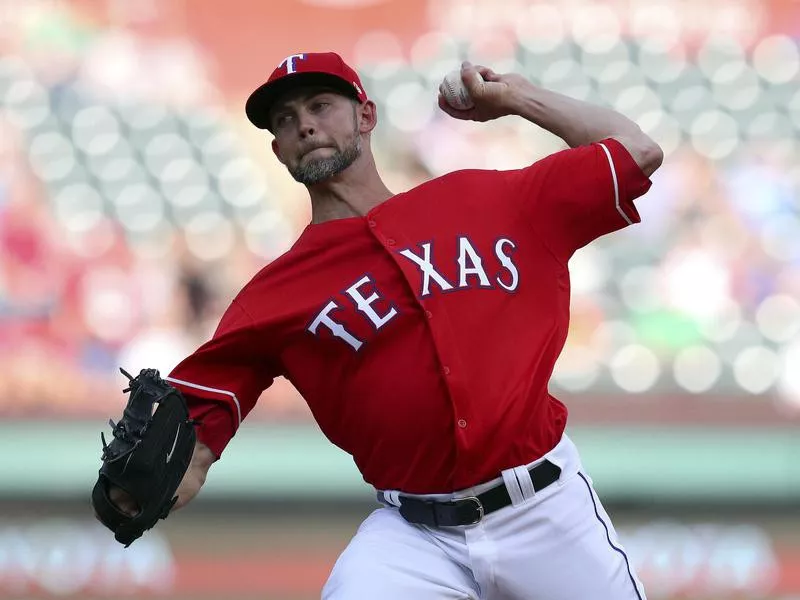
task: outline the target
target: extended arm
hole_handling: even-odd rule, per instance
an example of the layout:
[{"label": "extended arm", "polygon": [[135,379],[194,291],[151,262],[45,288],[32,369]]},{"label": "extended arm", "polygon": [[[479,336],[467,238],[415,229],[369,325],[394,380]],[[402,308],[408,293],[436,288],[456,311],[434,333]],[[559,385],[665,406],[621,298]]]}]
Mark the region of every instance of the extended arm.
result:
[{"label": "extended arm", "polygon": [[[218,459],[210,449],[201,442],[197,441],[192,456],[190,464],[176,492],[178,499],[172,508],[170,513],[183,507],[196,497],[206,480],[210,467]],[[109,490],[109,498],[121,511],[131,516],[135,516],[140,509],[133,497],[122,489],[112,486]]]}]

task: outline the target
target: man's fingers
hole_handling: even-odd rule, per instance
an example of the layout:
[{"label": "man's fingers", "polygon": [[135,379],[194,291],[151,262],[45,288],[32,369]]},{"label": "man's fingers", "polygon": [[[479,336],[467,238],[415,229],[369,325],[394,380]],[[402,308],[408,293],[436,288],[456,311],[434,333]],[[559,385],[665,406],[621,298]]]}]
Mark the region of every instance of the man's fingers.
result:
[{"label": "man's fingers", "polygon": [[485,82],[496,82],[501,81],[502,76],[493,71],[492,69],[483,65],[474,65],[468,61],[463,61],[461,68],[462,79],[466,85]]},{"label": "man's fingers", "polygon": [[444,96],[440,93],[437,99],[438,105],[441,109],[451,115],[455,112],[459,112],[452,107],[448,103]]},{"label": "man's fingers", "polygon": [[481,74],[481,69],[486,69],[486,67],[478,66],[473,65],[467,61],[462,63],[461,74],[461,79],[468,91],[474,95],[480,95],[484,79]]},{"label": "man's fingers", "polygon": [[112,503],[122,512],[131,517],[135,516],[139,513],[140,508],[132,496],[120,488],[112,487],[109,491],[109,497]]},{"label": "man's fingers", "polygon": [[456,116],[454,113],[458,112],[449,105],[443,95],[440,93],[437,99],[438,104],[439,108],[448,114],[452,116]]},{"label": "man's fingers", "polygon": [[447,101],[441,93],[437,99],[439,108],[448,114],[452,116],[457,117],[457,113],[461,111],[454,110],[447,102]]},{"label": "man's fingers", "polygon": [[482,67],[478,69],[478,71],[484,81],[495,82],[500,81],[501,77],[491,69],[486,67]]},{"label": "man's fingers", "polygon": [[474,120],[474,109],[466,110],[462,110],[456,109],[449,105],[443,96],[439,95],[437,99],[439,107],[442,111],[454,118],[461,120]]}]

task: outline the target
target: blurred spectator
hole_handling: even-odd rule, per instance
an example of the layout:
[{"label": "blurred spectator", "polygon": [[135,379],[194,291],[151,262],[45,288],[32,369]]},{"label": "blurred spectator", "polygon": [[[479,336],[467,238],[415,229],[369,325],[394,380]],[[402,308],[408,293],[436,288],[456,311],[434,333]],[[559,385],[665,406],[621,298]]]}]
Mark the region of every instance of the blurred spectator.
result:
[{"label": "blurred spectator", "polygon": [[[618,106],[663,144],[668,156],[649,193],[637,203],[643,222],[579,251],[572,261],[572,322],[567,346],[556,370],[555,387],[577,393],[714,394],[738,398],[775,395],[800,404],[797,355],[800,318],[800,98],[798,44],[785,36],[758,39],[759,20],[729,25],[725,41],[682,30],[675,10],[631,9],[633,38],[624,39],[623,15],[595,4],[590,12],[558,9],[539,3],[523,14],[478,2],[471,13],[459,3],[443,2],[431,14],[443,24],[454,20],[453,31],[422,32],[407,55],[392,33],[371,33],[354,44],[364,62],[377,43],[389,62],[362,65],[366,87],[379,106],[381,125],[373,139],[376,157],[390,187],[397,193],[455,168],[518,168],[561,148],[560,141],[519,120],[503,119],[488,126],[454,121],[435,110],[434,82],[459,62],[463,36],[481,24],[469,50],[501,69],[528,69],[535,81],[583,98]],[[167,371],[214,332],[218,318],[240,287],[259,269],[285,250],[309,220],[307,197],[272,156],[265,139],[241,121],[241,90],[235,90],[231,109],[225,108],[225,90],[216,90],[201,46],[174,31],[158,36],[115,27],[67,2],[50,11],[20,10],[0,39],[0,414],[107,414],[109,407],[90,398],[121,402],[119,365],[133,372],[148,366]],[[307,409],[289,383],[278,381],[254,412],[280,418],[305,418]],[[122,21],[153,25],[152,14],[137,20],[132,7]],[[491,15],[493,27],[475,16]]]}]

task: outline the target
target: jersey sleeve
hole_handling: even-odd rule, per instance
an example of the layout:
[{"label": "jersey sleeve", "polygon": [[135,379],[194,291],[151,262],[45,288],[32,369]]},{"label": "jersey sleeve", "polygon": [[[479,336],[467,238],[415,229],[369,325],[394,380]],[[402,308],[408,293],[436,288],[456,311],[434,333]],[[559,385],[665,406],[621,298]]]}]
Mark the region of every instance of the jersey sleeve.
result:
[{"label": "jersey sleeve", "polygon": [[278,373],[255,340],[256,334],[252,320],[235,299],[224,314],[212,338],[176,366],[166,379],[183,393],[189,406],[190,417],[200,422],[197,432],[198,440],[207,445],[219,458],[247,414],[251,411],[262,391],[269,387]]},{"label": "jersey sleeve", "polygon": [[609,138],[598,142],[557,152],[525,168],[508,172],[509,194],[520,206],[526,218],[556,257],[565,262],[580,248],[604,235],[641,221],[633,200],[647,192],[651,184],[625,147],[615,139]]}]

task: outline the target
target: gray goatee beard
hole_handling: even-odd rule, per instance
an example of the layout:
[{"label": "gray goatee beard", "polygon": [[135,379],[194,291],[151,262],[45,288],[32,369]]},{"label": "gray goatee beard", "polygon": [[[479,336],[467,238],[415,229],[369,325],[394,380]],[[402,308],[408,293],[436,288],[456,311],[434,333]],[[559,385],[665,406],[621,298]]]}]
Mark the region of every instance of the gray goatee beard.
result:
[{"label": "gray goatee beard", "polygon": [[310,187],[342,172],[354,162],[362,153],[361,137],[356,135],[354,141],[342,150],[337,150],[332,156],[313,160],[289,169],[291,175],[298,182]]}]

